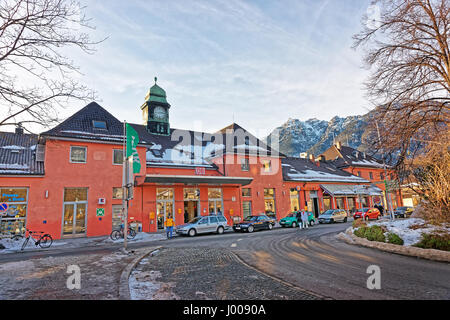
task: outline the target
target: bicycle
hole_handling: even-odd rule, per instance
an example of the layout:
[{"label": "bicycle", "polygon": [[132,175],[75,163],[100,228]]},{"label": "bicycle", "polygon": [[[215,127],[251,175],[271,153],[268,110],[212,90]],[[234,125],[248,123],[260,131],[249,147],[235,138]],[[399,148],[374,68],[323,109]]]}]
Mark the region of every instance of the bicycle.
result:
[{"label": "bicycle", "polygon": [[[40,231],[32,231],[26,228],[26,232],[28,232],[28,236],[26,236],[23,244],[22,245],[21,250],[22,252],[27,245],[31,237],[36,247],[39,246],[44,249],[50,247],[53,241],[53,240],[50,234],[45,234],[44,232]],[[12,241],[17,241],[23,238],[23,236],[21,235],[16,235],[12,237]],[[33,237],[33,234],[41,234],[37,240]]]},{"label": "bicycle", "polygon": [[[110,237],[113,241],[122,238],[124,238],[124,228],[122,224],[119,230],[113,230],[110,235]],[[127,239],[134,239],[136,235],[136,231],[129,225],[128,226],[128,230]]]}]

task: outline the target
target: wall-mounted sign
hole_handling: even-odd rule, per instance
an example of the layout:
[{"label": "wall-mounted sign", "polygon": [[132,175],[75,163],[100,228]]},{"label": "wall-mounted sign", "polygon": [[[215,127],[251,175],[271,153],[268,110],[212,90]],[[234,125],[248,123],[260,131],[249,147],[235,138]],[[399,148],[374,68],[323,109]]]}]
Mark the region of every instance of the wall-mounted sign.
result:
[{"label": "wall-mounted sign", "polygon": [[0,203],[0,213],[3,212],[7,211],[8,207],[8,204],[6,203]]},{"label": "wall-mounted sign", "polygon": [[105,209],[103,208],[97,208],[96,211],[96,216],[99,217],[103,217],[105,214]]},{"label": "wall-mounted sign", "polygon": [[300,186],[296,186],[296,190],[299,191],[301,190]]},{"label": "wall-mounted sign", "polygon": [[205,175],[206,173],[206,171],[204,167],[196,167],[195,170],[195,174],[198,175]]}]

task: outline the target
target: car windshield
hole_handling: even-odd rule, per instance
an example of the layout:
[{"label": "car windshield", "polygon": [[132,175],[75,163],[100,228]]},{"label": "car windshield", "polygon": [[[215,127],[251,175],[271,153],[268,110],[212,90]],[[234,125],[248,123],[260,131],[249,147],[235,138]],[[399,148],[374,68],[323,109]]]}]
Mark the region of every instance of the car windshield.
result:
[{"label": "car windshield", "polygon": [[296,215],[296,213],[290,213],[290,214],[286,216],[288,217],[295,217]]},{"label": "car windshield", "polygon": [[364,212],[367,212],[369,209],[370,208],[365,208],[360,211]]},{"label": "car windshield", "polygon": [[245,218],[244,221],[254,221],[259,217],[255,216],[249,216]]},{"label": "car windshield", "polygon": [[188,222],[188,223],[193,224],[197,223],[202,217],[197,217],[193,219]]},{"label": "car windshield", "polygon": [[323,215],[332,215],[334,211],[335,210],[328,210],[324,212]]}]

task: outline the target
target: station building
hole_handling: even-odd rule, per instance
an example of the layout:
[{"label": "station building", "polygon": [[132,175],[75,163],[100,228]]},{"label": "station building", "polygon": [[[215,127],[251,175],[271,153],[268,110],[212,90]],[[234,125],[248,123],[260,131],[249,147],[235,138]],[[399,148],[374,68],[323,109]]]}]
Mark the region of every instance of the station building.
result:
[{"label": "station building", "polygon": [[[354,163],[346,167],[339,159],[326,159],[332,152],[327,152],[317,159],[286,157],[235,123],[213,133],[175,129],[170,126],[169,116],[171,107],[167,100],[166,92],[154,82],[140,108],[143,116],[143,124],[130,124],[137,132],[140,140],[137,149],[142,168],[134,177],[134,193],[129,205],[129,221],[137,230],[145,232],[157,232],[164,229],[164,221],[170,214],[178,226],[197,216],[212,214],[224,215],[230,224],[239,221],[249,215],[264,213],[278,220],[295,210],[306,207],[317,216],[326,209],[341,208],[351,212],[363,206],[371,206],[383,197],[383,189],[371,180],[352,170]],[[70,237],[86,237],[107,235],[122,223],[122,171],[124,132],[124,124],[97,103],[92,102],[52,129],[38,135],[26,134],[19,128],[14,132],[0,132],[0,234],[23,233],[27,229],[49,232],[55,239]],[[376,164],[373,169],[380,169],[378,160],[374,159]]]}]

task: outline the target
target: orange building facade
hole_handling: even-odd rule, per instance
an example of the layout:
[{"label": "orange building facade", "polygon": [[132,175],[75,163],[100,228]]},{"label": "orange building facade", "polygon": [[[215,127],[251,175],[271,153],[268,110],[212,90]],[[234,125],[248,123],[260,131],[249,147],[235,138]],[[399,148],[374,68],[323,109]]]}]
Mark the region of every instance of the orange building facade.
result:
[{"label": "orange building facade", "polygon": [[[137,149],[142,168],[134,177],[133,199],[129,201],[128,220],[138,231],[157,232],[164,229],[164,221],[170,215],[178,226],[197,216],[216,214],[225,215],[230,225],[251,214],[266,214],[279,220],[291,212],[306,207],[317,216],[327,209],[341,208],[351,212],[363,206],[372,206],[381,194],[381,188],[374,187],[375,180],[359,177],[350,168],[338,169],[331,161],[289,158],[264,143],[235,123],[213,134],[169,128],[168,113],[170,106],[167,102],[164,90],[155,84],[150,90],[142,109],[145,125],[130,124],[137,132],[140,140]],[[91,237],[108,235],[122,223],[122,175],[124,124],[96,103],[91,103],[56,127],[37,136],[20,133],[0,133],[0,234],[23,233],[26,229],[49,232],[54,239],[70,237]],[[366,191],[348,191],[349,187],[360,190],[363,185]]]}]

